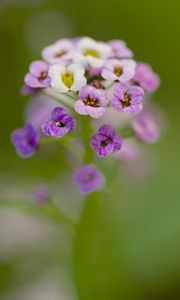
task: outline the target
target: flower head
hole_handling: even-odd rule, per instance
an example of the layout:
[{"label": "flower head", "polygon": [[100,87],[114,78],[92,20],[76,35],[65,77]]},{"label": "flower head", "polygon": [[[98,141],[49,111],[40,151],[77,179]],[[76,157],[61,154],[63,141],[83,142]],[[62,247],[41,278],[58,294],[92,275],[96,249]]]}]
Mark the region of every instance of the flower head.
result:
[{"label": "flower head", "polygon": [[144,141],[150,144],[157,142],[160,136],[160,128],[157,122],[151,113],[144,111],[146,112],[143,112],[139,115],[137,117],[133,122],[132,125],[133,128],[135,133],[139,139]]},{"label": "flower head", "polygon": [[126,112],[131,114],[135,114],[139,113],[142,109],[142,102],[144,94],[144,90],[141,88],[137,86],[130,86],[128,87],[124,85],[119,83],[120,84],[116,84],[114,90],[113,94],[110,99],[110,103],[113,108],[117,111],[121,111]]},{"label": "flower head", "polygon": [[46,61],[51,64],[55,64],[60,63],[65,64],[70,60],[72,59],[73,43],[68,39],[63,39],[56,42],[55,43],[44,48],[42,52],[42,56],[45,60]]},{"label": "flower head", "polygon": [[51,66],[49,70],[49,75],[51,79],[51,87],[58,92],[63,93],[65,93],[71,90],[72,91],[79,91],[86,83],[85,71],[84,67],[79,64],[70,64],[70,65],[66,67],[60,64],[56,64],[52,66]]},{"label": "flower head", "polygon": [[133,80],[148,92],[152,92],[156,90],[159,87],[160,83],[160,79],[158,75],[153,71],[150,65],[143,63],[138,63],[136,67],[135,74]]},{"label": "flower head", "polygon": [[102,74],[101,74],[104,79],[111,81],[119,81],[123,82],[128,81],[134,77],[136,64],[134,60],[130,59],[125,59],[121,60],[117,59],[109,59],[111,60],[107,60],[102,70]]},{"label": "flower head", "polygon": [[122,139],[118,134],[117,136],[115,129],[113,128],[109,125],[102,125],[99,129],[97,134],[93,135],[91,139],[91,145],[92,149],[96,152],[97,156],[102,157],[104,157],[120,150],[122,145],[123,140]]},{"label": "flower head", "polygon": [[80,169],[79,169],[75,171],[73,176],[74,182],[80,192],[86,194],[91,193],[95,191],[100,190],[104,187],[105,181],[105,179],[101,172],[95,166],[91,164],[90,164],[82,166]]},{"label": "flower head", "polygon": [[111,48],[111,52],[110,56],[114,58],[132,58],[133,56],[133,52],[129,49],[124,41],[120,40],[112,40],[107,43],[109,44]]},{"label": "flower head", "polygon": [[103,66],[105,61],[108,57],[111,51],[110,46],[105,43],[101,42],[98,42],[88,37],[84,37],[77,42],[76,47],[76,52],[74,58],[76,62],[81,63],[85,65],[89,65],[96,68],[99,68]]},{"label": "flower head", "polygon": [[76,127],[76,120],[70,115],[69,115],[65,109],[60,107],[57,107],[52,110],[50,118],[49,118],[44,122],[43,122],[41,127],[42,131],[45,135],[55,137],[57,138],[62,137],[70,131],[74,131]]},{"label": "flower head", "polygon": [[32,156],[37,149],[39,144],[39,136],[36,130],[35,130],[31,124],[27,124],[24,128],[20,128],[13,131],[11,136],[11,140],[16,149],[17,154],[22,157],[28,157]]},{"label": "flower head", "polygon": [[107,98],[105,91],[100,89],[96,89],[95,87],[88,85],[87,85],[80,90],[79,97],[80,99],[76,101],[75,105],[75,109],[77,113],[85,115],[89,115],[94,118],[99,118],[106,112]]},{"label": "flower head", "polygon": [[50,78],[48,75],[48,69],[49,67],[45,62],[41,61],[34,61],[34,62],[30,64],[29,71],[29,72],[25,77],[25,84],[28,86],[32,88],[44,88],[50,86]]}]

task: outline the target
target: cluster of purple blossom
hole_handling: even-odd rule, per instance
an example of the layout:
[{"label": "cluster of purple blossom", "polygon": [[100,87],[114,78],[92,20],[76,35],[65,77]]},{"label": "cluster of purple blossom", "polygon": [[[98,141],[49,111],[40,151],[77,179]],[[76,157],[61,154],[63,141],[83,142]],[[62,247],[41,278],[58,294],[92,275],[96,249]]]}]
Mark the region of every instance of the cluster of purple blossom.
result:
[{"label": "cluster of purple blossom", "polygon": [[[93,128],[96,127],[96,133],[89,137],[89,144],[98,157],[104,157],[114,153],[123,153],[126,161],[129,152],[127,140],[111,125],[111,121],[107,123],[108,116],[114,112],[118,113],[118,120],[123,119],[123,113],[128,119],[128,128],[130,127],[136,137],[148,143],[153,143],[157,141],[160,135],[160,127],[157,121],[156,114],[153,113],[153,109],[149,109],[150,105],[149,95],[159,87],[160,81],[158,76],[147,63],[136,62],[133,58],[133,53],[122,40],[113,40],[105,43],[97,41],[87,37],[82,38],[68,39],[63,39],[43,49],[42,54],[42,60],[35,61],[30,64],[29,71],[25,78],[25,84],[22,91],[23,94],[37,94],[42,93],[47,95],[52,99],[56,99],[58,104],[42,118],[40,122],[40,130],[31,122],[26,123],[25,127],[13,131],[11,138],[18,154],[23,157],[30,157],[38,148],[41,140],[46,136],[50,138],[61,138],[70,132],[76,131],[76,119],[80,120],[79,115],[88,115],[86,118],[93,120]],[[100,171],[91,163],[82,167],[74,173],[74,180],[81,192],[88,193],[102,188],[104,184],[104,178]],[[95,119],[100,125],[98,129],[94,123]],[[82,131],[87,129],[82,126]],[[131,147],[133,143],[128,143]],[[33,113],[36,114],[36,108]],[[90,135],[87,131],[87,136]]]}]

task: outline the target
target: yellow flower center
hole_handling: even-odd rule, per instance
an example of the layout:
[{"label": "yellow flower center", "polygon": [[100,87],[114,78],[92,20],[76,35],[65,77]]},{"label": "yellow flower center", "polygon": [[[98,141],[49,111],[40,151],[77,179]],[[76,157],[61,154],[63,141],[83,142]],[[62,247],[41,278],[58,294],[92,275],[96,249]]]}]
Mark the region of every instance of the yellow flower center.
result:
[{"label": "yellow flower center", "polygon": [[64,73],[61,75],[61,77],[63,82],[66,87],[71,88],[72,84],[73,86],[74,81],[74,77],[72,73],[68,72]]},{"label": "yellow flower center", "polygon": [[115,66],[114,68],[114,72],[117,77],[120,77],[121,76],[123,72],[123,68],[120,66]]},{"label": "yellow flower center", "polygon": [[88,49],[84,50],[83,54],[86,56],[91,56],[95,58],[99,58],[99,53],[95,50],[91,49]]},{"label": "yellow flower center", "polygon": [[100,107],[98,100],[94,98],[89,98],[85,100],[83,100],[84,104],[92,107]]},{"label": "yellow flower center", "polygon": [[122,102],[121,101],[123,108],[128,107],[131,105],[131,96],[127,93],[125,93],[124,96],[124,98]]}]

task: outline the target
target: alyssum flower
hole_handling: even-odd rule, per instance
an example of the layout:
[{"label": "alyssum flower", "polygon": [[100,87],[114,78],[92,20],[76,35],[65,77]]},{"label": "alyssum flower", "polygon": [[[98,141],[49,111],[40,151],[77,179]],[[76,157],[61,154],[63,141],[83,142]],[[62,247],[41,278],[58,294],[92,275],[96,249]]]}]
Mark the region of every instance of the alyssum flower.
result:
[{"label": "alyssum flower", "polygon": [[96,89],[95,87],[88,85],[87,85],[80,90],[79,95],[79,100],[76,101],[75,105],[75,109],[77,113],[85,115],[89,115],[94,118],[100,118],[106,111],[107,100],[107,96],[105,91],[101,89]]},{"label": "alyssum flower", "polygon": [[97,169],[95,165],[89,164],[85,165],[84,165],[75,171],[73,175],[74,182],[80,192],[86,194],[96,191],[101,190],[103,187],[105,183],[105,179],[102,173]]},{"label": "alyssum flower", "polygon": [[122,145],[123,139],[118,135],[116,133],[115,129],[113,128],[109,125],[102,125],[99,129],[97,134],[93,135],[91,139],[91,146],[96,153],[98,157],[104,157],[120,150]]},{"label": "alyssum flower", "polygon": [[34,62],[30,64],[29,71],[29,72],[25,77],[25,81],[26,85],[32,88],[44,88],[49,86],[51,81],[49,76],[48,75],[48,69],[49,67],[45,62],[41,61],[34,61]]},{"label": "alyssum flower", "polygon": [[85,85],[87,81],[85,75],[85,71],[84,67],[79,64],[71,64],[66,67],[61,64],[56,64],[52,66],[51,66],[49,70],[49,75],[51,79],[51,87],[56,91],[61,93],[65,93],[69,91],[78,91]]},{"label": "alyssum flower", "polygon": [[32,156],[37,149],[39,144],[39,135],[36,130],[35,130],[31,124],[27,124],[24,128],[20,128],[13,131],[11,135],[11,140],[16,149],[18,155],[22,156],[23,157],[28,157]]},{"label": "alyssum flower", "polygon": [[142,103],[143,98],[144,94],[144,90],[141,88],[137,86],[126,86],[122,84],[116,84],[114,88],[113,94],[110,99],[110,103],[113,108],[117,111],[119,111],[126,112],[131,114],[135,114],[139,113],[142,109],[143,108]]},{"label": "alyssum flower", "polygon": [[[159,86],[160,82],[159,77],[148,64],[136,62],[133,57],[133,53],[122,40],[111,40],[106,42],[98,41],[88,37],[80,37],[72,39],[62,39],[42,49],[42,60],[35,61],[30,64],[29,71],[25,78],[25,85],[22,90],[23,95],[37,94],[33,101],[33,110],[27,110],[26,121],[31,123],[22,128],[15,130],[12,134],[11,139],[18,155],[25,157],[32,156],[39,146],[44,143],[60,142],[63,137],[68,134],[62,147],[73,154],[83,167],[74,172],[74,181],[79,191],[86,194],[103,188],[105,181],[104,177],[94,164],[94,157],[105,157],[112,154],[114,159],[125,157],[123,161],[134,160],[134,144],[128,142],[130,138],[136,136],[136,147],[141,149],[138,139],[148,143],[154,143],[159,139],[161,131],[159,123],[151,112],[146,109],[151,101],[150,96]],[[45,100],[47,96],[52,105],[47,105]],[[140,160],[142,151],[138,151],[138,161]],[[76,130],[73,138],[69,133]],[[40,103],[38,100],[40,95],[42,96]],[[151,94],[146,97],[147,92]]]},{"label": "alyssum flower", "polygon": [[107,80],[110,81],[119,81],[123,82],[128,81],[134,77],[136,65],[135,61],[131,59],[126,59],[122,60],[116,59],[109,59],[111,60],[107,60],[102,71],[102,77]]},{"label": "alyssum flower", "polygon": [[46,61],[51,64],[54,64],[59,63],[66,64],[70,59],[71,61],[73,50],[73,43],[71,40],[67,39],[63,39],[56,42],[55,43],[44,48],[42,52],[42,56],[44,59]]},{"label": "alyssum flower", "polygon": [[48,119],[43,122],[41,127],[42,129],[42,131],[45,135],[55,137],[57,138],[62,137],[70,131],[74,131],[76,127],[76,120],[70,115],[67,112],[64,108],[60,107],[55,107],[51,113],[51,115]]}]

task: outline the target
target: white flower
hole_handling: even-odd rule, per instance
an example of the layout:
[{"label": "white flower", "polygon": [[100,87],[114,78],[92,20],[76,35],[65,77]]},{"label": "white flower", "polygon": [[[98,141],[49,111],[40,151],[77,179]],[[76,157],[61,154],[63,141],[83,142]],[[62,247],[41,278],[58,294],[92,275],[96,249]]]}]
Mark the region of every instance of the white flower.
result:
[{"label": "white flower", "polygon": [[44,48],[42,52],[42,57],[49,63],[56,64],[54,63],[64,62],[64,63],[72,58],[73,43],[68,39],[62,39],[55,42],[55,43]]},{"label": "white flower", "polygon": [[85,85],[87,81],[84,74],[85,74],[85,70],[83,66],[79,64],[72,64],[66,67],[64,65],[60,64],[56,64],[52,66],[51,66],[49,70],[49,75],[51,79],[51,87],[58,92],[63,93],[65,93],[71,90],[72,91],[78,91]]},{"label": "white flower", "polygon": [[88,37],[83,37],[85,38],[80,39],[77,44],[76,47],[76,52],[74,56],[75,63],[76,62],[81,63],[85,65],[88,64],[93,67],[101,68],[104,64],[104,61],[109,57],[111,50],[110,46],[102,42],[98,42]]}]

